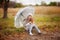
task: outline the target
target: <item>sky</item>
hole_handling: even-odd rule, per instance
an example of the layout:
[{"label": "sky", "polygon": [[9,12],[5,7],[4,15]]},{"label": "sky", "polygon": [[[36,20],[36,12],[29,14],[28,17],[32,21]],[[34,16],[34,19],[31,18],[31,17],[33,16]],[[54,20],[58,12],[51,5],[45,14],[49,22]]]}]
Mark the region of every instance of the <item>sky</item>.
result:
[{"label": "sky", "polygon": [[51,1],[53,2],[55,1],[56,2],[60,2],[60,0],[10,0],[13,1],[14,1],[18,3],[22,3],[23,5],[27,5],[32,4],[33,5],[37,4],[41,4],[41,1],[45,1],[48,5]]}]

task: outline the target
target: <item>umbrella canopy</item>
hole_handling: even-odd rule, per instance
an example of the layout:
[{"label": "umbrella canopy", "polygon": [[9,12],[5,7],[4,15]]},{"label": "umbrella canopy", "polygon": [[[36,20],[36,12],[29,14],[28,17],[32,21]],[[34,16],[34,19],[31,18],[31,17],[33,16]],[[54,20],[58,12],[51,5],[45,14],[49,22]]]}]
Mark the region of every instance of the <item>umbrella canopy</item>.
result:
[{"label": "umbrella canopy", "polygon": [[33,17],[34,13],[35,10],[34,7],[30,6],[23,8],[18,11],[15,17],[15,21],[14,24],[16,28],[24,27],[23,23],[24,25],[24,21],[23,20],[27,18],[30,13]]}]

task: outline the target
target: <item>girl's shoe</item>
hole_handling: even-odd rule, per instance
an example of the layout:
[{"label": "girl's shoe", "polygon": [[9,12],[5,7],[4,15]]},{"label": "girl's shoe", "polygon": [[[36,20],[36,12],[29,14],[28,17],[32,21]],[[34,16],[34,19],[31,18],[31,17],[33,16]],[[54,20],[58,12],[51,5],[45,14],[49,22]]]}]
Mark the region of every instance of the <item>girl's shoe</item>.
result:
[{"label": "girl's shoe", "polygon": [[30,33],[28,34],[32,35],[34,34]]}]

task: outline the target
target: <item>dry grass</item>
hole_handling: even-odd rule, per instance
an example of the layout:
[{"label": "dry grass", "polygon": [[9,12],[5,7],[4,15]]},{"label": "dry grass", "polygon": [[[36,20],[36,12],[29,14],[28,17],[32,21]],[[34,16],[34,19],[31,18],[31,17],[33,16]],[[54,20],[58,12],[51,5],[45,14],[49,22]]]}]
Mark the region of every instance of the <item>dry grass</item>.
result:
[{"label": "dry grass", "polygon": [[[36,10],[35,10],[35,13],[37,13],[37,14],[59,14],[60,15],[60,7],[55,7],[55,6],[52,6],[50,7],[50,6],[48,6],[46,7],[46,6],[37,6],[37,7],[35,7]],[[10,17],[10,16],[15,16],[15,15],[20,8],[10,8],[8,9],[8,16]],[[3,13],[2,8],[0,8],[0,14],[2,14]],[[0,16],[2,16],[0,15]],[[9,16],[9,15],[11,15]]]},{"label": "dry grass", "polygon": [[[57,21],[57,23],[60,23],[60,7],[52,6],[46,6],[48,7],[44,6],[37,6],[36,8],[35,6],[35,11],[36,15],[34,16],[35,20],[36,23],[40,25],[45,24],[46,26],[47,22],[49,24],[54,23],[52,24],[56,24],[55,21]],[[19,9],[22,9],[20,8],[8,8],[8,17],[12,19],[13,21],[14,19],[14,17]],[[0,8],[0,19],[2,17],[3,13],[2,8]],[[53,21],[55,22],[52,22]],[[13,23],[13,22],[12,21],[12,23]]]},{"label": "dry grass", "polygon": [[60,7],[50,6],[46,6],[48,7],[44,6],[46,7],[42,6],[41,7],[39,6],[35,7],[36,9],[36,13],[41,14],[60,14]]}]

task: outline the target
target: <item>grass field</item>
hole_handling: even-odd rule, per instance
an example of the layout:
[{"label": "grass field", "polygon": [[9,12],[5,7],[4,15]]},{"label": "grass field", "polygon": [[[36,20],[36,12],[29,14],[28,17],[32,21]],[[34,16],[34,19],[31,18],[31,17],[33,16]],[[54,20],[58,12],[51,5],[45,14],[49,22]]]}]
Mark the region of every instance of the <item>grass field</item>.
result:
[{"label": "grass field", "polygon": [[[40,6],[38,6],[36,7],[35,8],[35,15],[34,16],[35,22],[37,25],[41,30],[50,31],[59,31],[60,33],[60,7],[50,6],[51,7],[47,6],[49,7],[44,6],[46,7],[42,6],[39,7]],[[1,31],[0,35],[2,32],[2,35],[8,35],[13,34],[14,36],[14,33],[18,33],[19,31],[19,33],[24,31],[24,29],[22,28],[20,29],[19,27],[18,29],[14,27],[14,17],[19,9],[22,9],[20,8],[8,8],[8,18],[4,19],[2,19],[3,14],[3,10],[4,9],[0,8],[0,31],[1,29],[0,33]]]},{"label": "grass field", "polygon": [[[60,24],[60,7],[56,7],[56,6],[51,6],[50,7],[48,6],[46,7],[46,6],[45,7],[44,6],[40,6],[41,7],[37,6],[37,7],[35,7],[35,15],[34,16],[35,21],[38,26],[42,26],[42,25],[59,25]],[[7,19],[8,20],[8,22],[12,22],[10,23],[10,27],[11,25],[14,25],[14,17],[19,9],[21,9],[21,8],[10,8],[8,9],[8,17],[9,19]],[[4,19],[1,19],[3,14],[3,9],[2,8],[0,8],[0,22],[2,22],[3,23],[2,20],[4,20]],[[9,20],[9,19],[11,19]],[[7,21],[5,20],[5,21]],[[10,21],[11,20],[11,21]],[[39,25],[38,24],[39,24]]]}]

